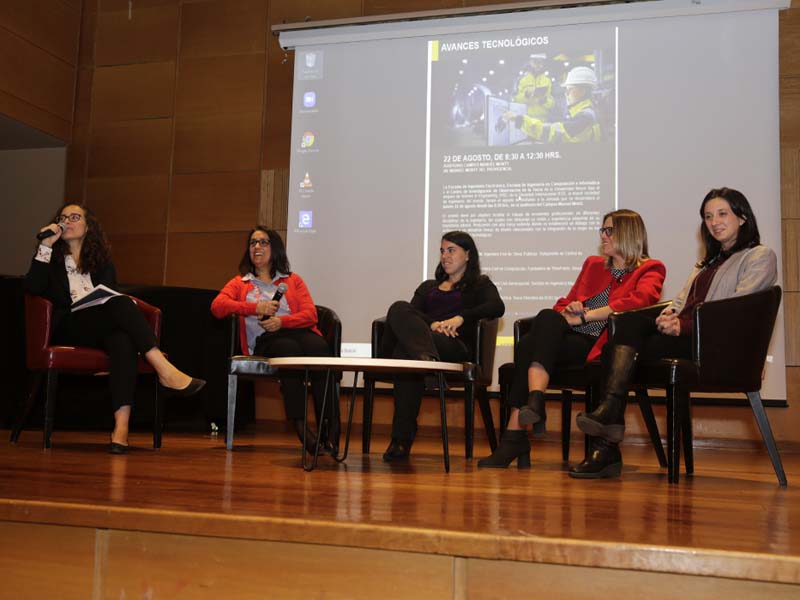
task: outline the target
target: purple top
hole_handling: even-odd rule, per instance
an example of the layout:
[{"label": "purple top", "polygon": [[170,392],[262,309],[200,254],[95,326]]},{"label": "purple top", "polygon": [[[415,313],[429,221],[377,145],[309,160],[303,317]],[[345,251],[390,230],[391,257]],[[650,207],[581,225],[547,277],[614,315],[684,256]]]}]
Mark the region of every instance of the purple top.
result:
[{"label": "purple top", "polygon": [[435,321],[440,321],[448,319],[460,314],[462,311],[462,294],[460,290],[441,291],[437,285],[426,295],[424,312]]},{"label": "purple top", "polygon": [[695,278],[691,287],[684,306],[679,316],[681,336],[691,336],[693,331],[693,310],[696,305],[704,301],[718,268],[729,258],[726,256],[717,260],[711,265],[702,270]]}]

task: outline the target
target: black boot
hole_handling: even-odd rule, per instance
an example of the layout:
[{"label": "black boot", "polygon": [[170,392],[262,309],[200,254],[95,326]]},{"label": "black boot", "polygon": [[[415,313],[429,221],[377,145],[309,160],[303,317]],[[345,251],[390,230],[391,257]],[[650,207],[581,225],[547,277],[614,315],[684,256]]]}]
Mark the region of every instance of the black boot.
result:
[{"label": "black boot", "polygon": [[533,433],[536,435],[544,434],[545,429],[544,424],[546,420],[545,403],[545,392],[537,390],[529,392],[528,404],[520,408],[518,417],[520,425],[525,426],[534,424]]},{"label": "black boot", "polygon": [[573,478],[589,479],[598,478],[609,478],[618,477],[621,473],[623,464],[621,455],[618,444],[610,442],[602,438],[592,438],[592,451],[588,459],[584,459],[579,465],[570,468],[569,472],[569,476]]},{"label": "black boot", "polygon": [[[306,430],[305,451],[314,456],[316,450],[317,436],[312,430],[308,429]],[[293,419],[292,422],[293,427],[301,443],[303,442],[304,420],[302,419]],[[325,450],[321,445],[319,452],[321,454],[326,454]]]},{"label": "black boot", "polygon": [[530,453],[531,447],[526,430],[506,430],[501,437],[500,443],[490,457],[482,459],[477,463],[479,468],[506,468],[516,459],[518,469],[530,468],[531,464],[530,459]]},{"label": "black boot", "polygon": [[590,413],[579,412],[576,422],[581,431],[591,436],[604,438],[610,442],[618,443],[623,439],[625,427],[624,422],[624,413],[627,401],[628,389],[635,365],[637,354],[636,350],[630,346],[619,345],[614,347],[607,379],[605,399],[595,410]]},{"label": "black boot", "polygon": [[382,456],[383,462],[393,462],[404,461],[408,459],[410,454],[410,450],[414,440],[401,440],[393,437],[390,444]]}]

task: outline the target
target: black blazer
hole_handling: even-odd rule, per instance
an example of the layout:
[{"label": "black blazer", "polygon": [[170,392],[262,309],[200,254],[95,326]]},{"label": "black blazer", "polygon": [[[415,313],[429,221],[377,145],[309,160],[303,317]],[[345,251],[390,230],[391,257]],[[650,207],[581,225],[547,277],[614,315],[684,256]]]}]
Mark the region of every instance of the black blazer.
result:
[{"label": "black blazer", "polygon": [[[52,302],[54,306],[52,331],[55,332],[64,316],[70,312],[71,300],[69,284],[63,257],[53,252],[50,263],[46,263],[32,259],[30,268],[24,278],[23,289],[27,293],[44,297]],[[116,290],[117,285],[116,270],[110,261],[96,271],[89,272],[92,282],[95,286],[102,284]]]}]

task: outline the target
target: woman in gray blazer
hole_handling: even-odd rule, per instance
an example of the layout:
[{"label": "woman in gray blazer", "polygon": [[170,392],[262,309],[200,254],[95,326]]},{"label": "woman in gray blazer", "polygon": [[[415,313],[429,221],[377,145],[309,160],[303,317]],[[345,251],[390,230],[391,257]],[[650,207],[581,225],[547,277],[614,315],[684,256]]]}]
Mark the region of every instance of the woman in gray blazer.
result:
[{"label": "woman in gray blazer", "polygon": [[711,189],[700,206],[701,225],[700,231],[705,247],[705,256],[695,267],[679,295],[654,319],[633,313],[622,316],[617,322],[614,339],[605,346],[602,360],[607,370],[604,401],[592,413],[580,413],[577,418],[578,427],[593,438],[592,451],[587,459],[570,469],[569,476],[577,478],[601,478],[618,476],[623,468],[619,444],[624,435],[624,413],[629,384],[632,379],[637,358],[648,361],[664,358],[692,358],[693,309],[699,303],[749,294],[766,289],[777,282],[777,258],[774,252],[761,244],[756,218],[746,197],[739,191],[729,188]]}]

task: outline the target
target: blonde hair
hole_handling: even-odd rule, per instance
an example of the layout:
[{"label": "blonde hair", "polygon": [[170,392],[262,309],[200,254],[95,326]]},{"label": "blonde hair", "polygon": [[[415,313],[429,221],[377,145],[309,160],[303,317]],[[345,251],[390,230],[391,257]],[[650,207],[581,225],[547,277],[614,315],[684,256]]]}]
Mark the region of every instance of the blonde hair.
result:
[{"label": "blonde hair", "polygon": [[[612,218],[614,244],[621,254],[624,260],[626,270],[632,270],[649,258],[648,249],[647,233],[645,225],[641,217],[637,212],[627,209],[620,209],[605,214],[603,218],[603,224],[608,218]],[[607,257],[607,265],[610,269],[613,261],[612,257]]]}]

